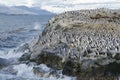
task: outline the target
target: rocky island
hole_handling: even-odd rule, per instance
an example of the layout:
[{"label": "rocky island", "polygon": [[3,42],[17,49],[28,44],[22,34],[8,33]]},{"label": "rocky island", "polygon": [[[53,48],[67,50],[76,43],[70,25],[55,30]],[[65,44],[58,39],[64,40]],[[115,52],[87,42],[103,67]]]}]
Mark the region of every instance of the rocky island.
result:
[{"label": "rocky island", "polygon": [[58,70],[62,70],[63,75],[73,76],[77,76],[78,78],[76,79],[81,80],[116,80],[120,73],[120,11],[119,9],[115,10],[105,9],[97,9],[95,10],[86,10],[70,11],[57,15],[50,20],[49,21],[46,25],[46,26],[43,32],[39,36],[39,38],[34,41],[30,44],[29,45],[29,54],[25,54],[19,59],[24,60],[26,60],[38,63],[39,64],[43,63],[52,68]]}]

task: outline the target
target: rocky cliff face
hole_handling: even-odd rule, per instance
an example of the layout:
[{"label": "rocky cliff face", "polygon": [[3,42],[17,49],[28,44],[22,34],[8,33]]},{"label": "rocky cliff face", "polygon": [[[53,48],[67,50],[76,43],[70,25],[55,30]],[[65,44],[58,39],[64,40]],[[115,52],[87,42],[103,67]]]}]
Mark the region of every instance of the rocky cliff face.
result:
[{"label": "rocky cliff face", "polygon": [[[30,49],[31,54],[29,59],[38,63],[44,63],[51,67],[55,69],[63,69],[63,74],[75,76],[86,76],[95,75],[100,77],[101,76],[115,76],[119,75],[120,71],[120,21],[120,10],[96,9],[98,10],[88,10],[72,11],[63,13],[56,16],[51,19],[46,26],[46,27],[42,33],[39,37],[40,38],[33,43],[35,44],[31,46]],[[114,80],[114,77],[110,79]]]}]

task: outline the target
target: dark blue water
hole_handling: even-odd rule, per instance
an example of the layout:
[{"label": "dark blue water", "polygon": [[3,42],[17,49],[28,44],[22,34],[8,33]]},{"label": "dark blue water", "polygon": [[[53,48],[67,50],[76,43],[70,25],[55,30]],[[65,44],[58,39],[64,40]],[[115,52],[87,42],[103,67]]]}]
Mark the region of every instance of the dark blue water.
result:
[{"label": "dark blue water", "polygon": [[[45,76],[41,77],[34,74],[33,71],[34,64],[29,65],[29,66],[24,63],[19,63],[18,58],[22,56],[21,55],[27,52],[27,50],[25,50],[22,48],[25,44],[30,42],[34,40],[39,35],[40,35],[43,30],[45,25],[51,17],[55,16],[53,15],[36,15],[38,16],[32,15],[0,15],[0,60],[0,64],[4,64],[3,59],[7,60],[8,61],[12,62],[12,65],[8,65],[0,69],[0,80],[74,80],[70,77],[64,76],[64,78],[60,78],[63,76],[60,72],[61,77],[59,78],[57,78],[53,76],[46,77],[46,76],[48,73],[46,73]],[[49,73],[49,71],[50,67],[49,69],[44,63],[41,67],[41,65],[37,65],[35,66],[39,66],[44,70],[48,70]]]},{"label": "dark blue water", "polygon": [[29,40],[40,33],[43,29],[45,24],[47,23],[48,19],[49,19],[54,15],[0,15],[0,51],[3,48],[11,48],[16,47],[22,43],[27,41]]}]

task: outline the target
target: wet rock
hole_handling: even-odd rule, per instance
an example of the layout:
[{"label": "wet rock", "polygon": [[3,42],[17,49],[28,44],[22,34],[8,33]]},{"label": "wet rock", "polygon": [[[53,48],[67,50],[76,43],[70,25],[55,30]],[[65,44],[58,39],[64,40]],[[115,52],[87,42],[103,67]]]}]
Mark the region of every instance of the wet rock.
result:
[{"label": "wet rock", "polygon": [[77,62],[70,60],[66,62],[63,68],[63,74],[71,76],[72,74],[72,76],[76,76],[81,70],[81,64]]},{"label": "wet rock", "polygon": [[52,76],[56,78],[60,78],[61,76],[61,78],[65,76],[61,75],[61,71],[55,70],[48,67],[44,64],[41,64],[38,66],[33,67],[33,70],[34,74],[40,77],[48,78],[48,77]]},{"label": "wet rock", "polygon": [[19,59],[19,61],[25,61],[29,60],[30,56],[30,54],[28,53],[24,53]]},{"label": "wet rock", "polygon": [[115,78],[117,77],[113,76],[109,77],[111,76],[98,76],[100,75],[96,76],[97,75],[93,76],[87,76],[87,75],[83,77],[79,76],[78,75],[77,80],[120,80]]},{"label": "wet rock", "polygon": [[16,52],[26,52],[24,51],[29,50],[29,46],[28,43],[24,43],[26,44],[21,44],[23,45],[19,46],[19,48],[14,51]]},{"label": "wet rock", "polygon": [[57,69],[61,69],[62,67],[62,58],[58,57],[60,56],[54,55],[52,55],[56,53],[44,52],[42,54],[38,56],[35,60],[30,60],[33,61],[34,61],[40,64],[42,63],[46,64],[50,67]]},{"label": "wet rock", "polygon": [[0,59],[0,68],[2,68],[9,65],[10,64],[9,60],[1,58]]},{"label": "wet rock", "polygon": [[33,71],[35,75],[42,77],[46,77],[44,76],[48,77],[50,74],[49,73],[53,70],[49,68],[45,65],[43,64],[39,65],[41,66],[37,66],[33,67]]}]

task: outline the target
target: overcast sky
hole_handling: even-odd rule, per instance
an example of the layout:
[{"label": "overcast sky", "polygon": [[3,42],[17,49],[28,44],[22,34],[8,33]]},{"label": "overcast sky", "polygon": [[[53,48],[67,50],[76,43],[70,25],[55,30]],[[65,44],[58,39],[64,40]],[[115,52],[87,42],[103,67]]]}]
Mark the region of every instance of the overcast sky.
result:
[{"label": "overcast sky", "polygon": [[120,2],[120,0],[0,0],[0,4],[11,5],[20,5],[33,6],[40,6],[44,4],[57,4],[61,3],[68,4],[74,4],[87,3],[97,3],[110,2]]},{"label": "overcast sky", "polygon": [[0,4],[12,6],[24,5],[30,7],[34,6],[37,7],[35,6],[42,8],[40,9],[44,9],[52,12],[62,12],[66,10],[72,10],[79,9],[96,8],[105,7],[110,8],[108,7],[113,8],[120,8],[120,0],[0,0]]}]

